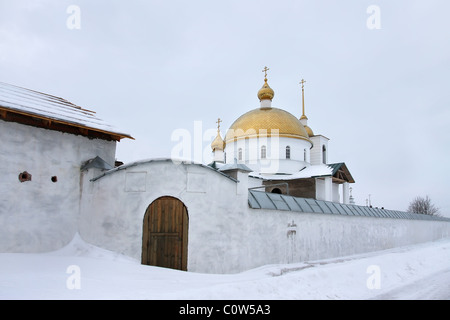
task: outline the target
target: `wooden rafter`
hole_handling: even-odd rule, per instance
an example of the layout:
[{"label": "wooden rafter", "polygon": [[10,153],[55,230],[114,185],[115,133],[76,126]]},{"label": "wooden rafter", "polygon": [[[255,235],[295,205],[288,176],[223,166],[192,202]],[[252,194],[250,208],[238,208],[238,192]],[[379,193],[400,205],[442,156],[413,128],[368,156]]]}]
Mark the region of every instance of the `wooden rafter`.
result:
[{"label": "wooden rafter", "polygon": [[28,113],[24,111],[11,109],[0,106],[0,117],[6,121],[15,122],[27,125],[44,128],[52,130],[75,134],[96,138],[119,141],[123,138],[135,139],[128,135],[123,135],[95,128],[91,128],[83,125],[62,120],[49,118],[42,115]]},{"label": "wooden rafter", "polygon": [[338,170],[337,170],[333,176],[333,181],[337,183],[346,183],[344,182],[353,183],[355,182],[348,169],[345,164],[346,163],[342,163]]}]

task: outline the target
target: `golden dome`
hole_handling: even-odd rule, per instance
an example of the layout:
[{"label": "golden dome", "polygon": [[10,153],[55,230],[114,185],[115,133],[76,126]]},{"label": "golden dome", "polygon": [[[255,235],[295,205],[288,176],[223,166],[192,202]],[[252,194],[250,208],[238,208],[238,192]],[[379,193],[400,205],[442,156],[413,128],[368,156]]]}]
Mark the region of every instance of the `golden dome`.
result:
[{"label": "golden dome", "polygon": [[309,126],[305,125],[304,127],[306,131],[307,132],[309,137],[314,136],[314,134],[312,130]]},{"label": "golden dome", "polygon": [[263,100],[272,100],[274,96],[274,92],[273,89],[271,89],[267,82],[267,78],[264,79],[265,82],[261,89],[259,90],[257,95],[260,101]]},{"label": "golden dome", "polygon": [[[232,124],[225,137],[225,143],[227,143],[241,139],[248,138],[253,138],[271,136],[271,130],[278,129],[278,135],[281,137],[286,137],[300,139],[310,141],[306,129],[296,117],[290,113],[281,109],[275,108],[259,108],[250,111],[241,116]],[[267,131],[260,132],[260,130],[265,130]]]},{"label": "golden dome", "polygon": [[225,145],[225,143],[221,137],[219,132],[218,132],[216,137],[211,144],[211,147],[213,151],[218,150],[222,150],[223,152]]}]

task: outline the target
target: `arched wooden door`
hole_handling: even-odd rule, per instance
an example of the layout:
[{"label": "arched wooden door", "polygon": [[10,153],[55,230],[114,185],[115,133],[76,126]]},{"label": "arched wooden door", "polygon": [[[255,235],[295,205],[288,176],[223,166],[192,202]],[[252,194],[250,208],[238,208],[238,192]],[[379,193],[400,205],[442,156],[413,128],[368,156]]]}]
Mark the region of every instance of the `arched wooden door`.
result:
[{"label": "arched wooden door", "polygon": [[142,264],[151,265],[182,270],[187,270],[188,227],[188,215],[186,206],[179,200],[173,197],[165,196],[155,200],[147,209],[144,217],[143,226]]}]

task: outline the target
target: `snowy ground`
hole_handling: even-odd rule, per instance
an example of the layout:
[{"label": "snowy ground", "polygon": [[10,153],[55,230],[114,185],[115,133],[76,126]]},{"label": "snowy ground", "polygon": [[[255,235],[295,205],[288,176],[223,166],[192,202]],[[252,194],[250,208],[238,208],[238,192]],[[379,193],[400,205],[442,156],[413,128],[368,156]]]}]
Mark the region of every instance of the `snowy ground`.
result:
[{"label": "snowy ground", "polygon": [[450,238],[434,242],[365,254],[333,259],[292,264],[265,266],[237,274],[225,275],[193,273],[140,265],[138,261],[95,247],[84,242],[77,236],[67,247],[55,252],[40,254],[16,254],[6,253],[0,254],[0,299],[235,299],[255,300],[288,299],[450,299]]}]

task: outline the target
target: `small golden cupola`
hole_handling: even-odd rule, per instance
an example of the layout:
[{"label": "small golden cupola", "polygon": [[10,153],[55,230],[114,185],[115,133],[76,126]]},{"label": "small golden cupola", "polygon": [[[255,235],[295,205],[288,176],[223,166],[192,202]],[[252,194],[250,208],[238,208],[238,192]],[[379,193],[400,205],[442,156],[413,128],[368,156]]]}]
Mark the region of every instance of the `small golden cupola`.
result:
[{"label": "small golden cupola", "polygon": [[220,122],[222,122],[222,121],[219,117],[218,120],[216,123],[218,124],[217,133],[216,137],[215,138],[211,144],[211,147],[213,152],[218,151],[223,151],[225,147],[225,143],[220,134]]},{"label": "small golden cupola", "polygon": [[261,108],[271,108],[271,102],[274,97],[274,90],[268,85],[267,80],[268,82],[267,75],[267,71],[270,69],[266,67],[262,70],[265,74],[264,83],[262,87],[258,92],[257,96],[261,103]]}]

